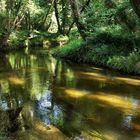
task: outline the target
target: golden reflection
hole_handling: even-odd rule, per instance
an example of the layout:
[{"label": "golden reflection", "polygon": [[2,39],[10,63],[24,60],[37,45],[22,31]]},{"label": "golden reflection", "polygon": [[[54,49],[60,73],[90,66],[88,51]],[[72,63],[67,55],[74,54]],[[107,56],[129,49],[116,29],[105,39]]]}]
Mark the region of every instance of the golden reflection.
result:
[{"label": "golden reflection", "polygon": [[67,89],[63,88],[59,88],[56,90],[61,90],[61,93],[64,93],[63,97],[66,98],[79,99],[84,98],[88,100],[92,100],[98,102],[99,102],[99,106],[100,104],[107,107],[112,107],[116,108],[125,113],[133,113],[131,114],[137,113],[138,109],[139,111],[140,105],[138,104],[136,105],[134,101],[134,99],[128,98],[118,95],[114,95],[109,93],[101,92],[96,92],[92,93],[88,91],[84,90],[83,92],[83,90],[79,90],[71,88]]},{"label": "golden reflection", "polygon": [[120,83],[132,85],[139,86],[140,84],[140,79],[138,79],[134,77],[135,78],[131,77],[119,77],[121,76],[117,77],[116,75],[116,77],[105,75],[99,72],[83,72],[79,71],[74,74],[82,79],[85,79],[94,80],[107,82],[112,83],[117,82],[115,83]]},{"label": "golden reflection", "polygon": [[66,89],[63,91],[73,98],[79,98],[84,96],[89,93],[88,92],[88,91],[85,90],[81,91],[73,89]]},{"label": "golden reflection", "polygon": [[84,79],[86,79],[95,80],[93,79],[101,81],[105,81],[109,80],[109,77],[103,75],[99,73],[93,72],[77,72],[76,75],[81,78]]},{"label": "golden reflection", "polygon": [[103,102],[103,103],[113,107],[117,108],[122,111],[125,112],[133,112],[133,104],[129,99],[125,99],[127,98],[121,96],[109,94],[99,93],[95,95],[90,95],[90,97],[88,97],[98,101]]},{"label": "golden reflection", "polygon": [[6,73],[0,74],[0,81],[7,81],[14,85],[23,85],[24,84],[24,80],[16,75],[17,74],[10,72],[12,73]]},{"label": "golden reflection", "polygon": [[123,77],[115,77],[114,79],[118,81],[124,82],[124,83],[132,85],[140,86],[140,80],[138,79],[131,78]]},{"label": "golden reflection", "polygon": [[94,70],[103,71],[103,69],[102,68],[94,67],[90,67]]},{"label": "golden reflection", "polygon": [[52,125],[47,125],[49,126],[44,125],[44,124],[40,119],[36,118],[35,117],[33,122],[34,126],[33,124],[32,128],[22,131],[19,131],[13,134],[12,137],[19,138],[21,140],[27,140],[25,139],[32,140],[70,140],[69,138],[62,133],[59,129]]},{"label": "golden reflection", "polygon": [[[18,119],[20,122],[20,126],[22,129],[13,133],[11,137],[16,139],[25,140],[58,140],[69,140],[69,138],[64,134],[56,127],[52,125],[45,125],[39,117],[38,119],[34,113],[34,109],[30,103],[27,103],[27,105],[26,103],[22,109],[22,112],[20,114]],[[26,129],[27,128],[29,129]]]},{"label": "golden reflection", "polygon": [[16,76],[11,77],[13,76],[9,77],[8,79],[11,84],[18,85],[23,85],[24,84],[24,80],[20,78],[19,78]]},{"label": "golden reflection", "polygon": [[33,127],[33,132],[36,133],[37,137],[38,135],[38,140],[41,140],[39,139],[44,140],[53,140],[57,139],[60,140],[58,139],[63,140],[71,140],[69,138],[62,133],[59,129],[52,125],[48,125],[47,128],[42,122],[38,121],[40,122],[36,122],[34,128]]}]

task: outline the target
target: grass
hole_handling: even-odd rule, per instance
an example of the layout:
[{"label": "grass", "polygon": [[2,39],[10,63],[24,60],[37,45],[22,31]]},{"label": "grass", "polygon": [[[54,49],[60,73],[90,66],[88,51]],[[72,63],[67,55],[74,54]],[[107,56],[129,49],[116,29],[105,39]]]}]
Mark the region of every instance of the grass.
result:
[{"label": "grass", "polygon": [[84,42],[81,40],[76,39],[71,41],[67,44],[60,48],[58,48],[52,51],[52,56],[73,61],[79,63],[89,63],[94,65],[98,65],[108,67],[113,69],[122,71],[126,73],[131,73],[140,74],[140,50],[138,46],[140,44],[138,39],[133,36],[125,36],[112,35],[107,33],[102,33],[97,35],[92,39],[86,42]]},{"label": "grass", "polygon": [[54,56],[63,58],[70,59],[77,61],[81,61],[76,59],[80,57],[78,54],[81,54],[77,52],[79,52],[81,48],[82,40],[78,39],[80,40],[74,40],[69,42],[68,44],[64,45],[64,47],[60,47],[52,50],[52,53]]}]

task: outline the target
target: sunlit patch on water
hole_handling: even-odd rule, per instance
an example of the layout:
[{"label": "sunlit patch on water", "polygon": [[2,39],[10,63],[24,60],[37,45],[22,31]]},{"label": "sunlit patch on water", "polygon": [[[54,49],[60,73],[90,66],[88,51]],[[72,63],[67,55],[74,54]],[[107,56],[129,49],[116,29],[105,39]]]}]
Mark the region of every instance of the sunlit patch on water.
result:
[{"label": "sunlit patch on water", "polygon": [[138,86],[140,86],[140,79],[131,78],[125,77],[115,77],[115,80],[126,83],[127,84]]},{"label": "sunlit patch on water", "polygon": [[5,81],[11,83],[9,84],[18,85],[24,85],[24,83],[25,83],[23,79],[17,76],[13,73],[9,74],[11,73],[5,73],[2,75],[0,75],[0,81]]},{"label": "sunlit patch on water", "polygon": [[24,83],[24,81],[23,80],[16,77],[10,77],[7,79],[11,82],[10,83],[17,85],[23,85]]},{"label": "sunlit patch on water", "polygon": [[137,86],[140,86],[140,78],[137,78],[137,79],[133,77],[125,77],[115,76],[113,77],[109,75],[107,75],[99,71],[93,72],[86,72],[78,71],[75,76],[77,76],[81,78],[82,79],[88,79],[93,80],[102,81],[110,83],[114,84],[113,83],[114,81],[117,85],[117,83],[126,84]]},{"label": "sunlit patch on water", "polygon": [[[68,139],[75,140],[136,140],[140,138],[140,97],[139,93],[140,89],[140,77],[126,76],[109,71],[102,68],[90,67],[86,65],[80,65],[58,61],[50,56],[38,53],[34,50],[24,54],[23,52],[12,53],[3,58],[0,62],[5,61],[0,64],[1,69],[0,78],[0,126],[4,126],[1,130],[6,132],[11,138],[24,140],[28,139],[39,140],[51,140],[55,139],[66,140]],[[9,130],[8,132],[4,130]]]},{"label": "sunlit patch on water", "polygon": [[68,88],[58,88],[58,90],[62,91],[62,96],[64,96],[66,98],[75,98],[79,99],[81,98],[85,98],[85,100],[92,100],[96,102],[100,102],[102,104],[107,106],[114,107],[125,113],[130,113],[135,114],[140,113],[139,110],[140,106],[139,101],[133,98],[130,98],[119,95],[114,95],[107,92],[108,93],[100,92],[92,92],[94,93],[84,90],[80,90]]},{"label": "sunlit patch on water", "polygon": [[135,113],[137,113],[137,109],[139,109],[139,104],[136,109],[135,106],[133,103],[133,101],[136,99],[124,97],[122,96],[114,95],[106,93],[107,94],[103,93],[98,93],[95,95],[90,95],[91,98],[98,101],[101,101],[103,104],[110,105],[110,107],[114,107],[120,110],[125,113],[129,113],[127,112],[132,113],[130,112]]},{"label": "sunlit patch on water", "polygon": [[82,79],[95,80],[106,82],[109,81],[107,82],[112,82],[108,80],[110,80],[109,77],[97,72],[84,72],[78,71],[75,76],[77,76]]}]

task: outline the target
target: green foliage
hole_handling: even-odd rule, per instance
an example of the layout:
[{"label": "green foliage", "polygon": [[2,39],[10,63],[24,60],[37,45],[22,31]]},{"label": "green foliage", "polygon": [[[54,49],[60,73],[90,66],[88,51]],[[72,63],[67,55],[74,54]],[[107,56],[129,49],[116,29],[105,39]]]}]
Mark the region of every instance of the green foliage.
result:
[{"label": "green foliage", "polygon": [[[8,45],[14,48],[24,46],[39,46],[44,44],[48,45],[53,44],[52,46],[59,46],[60,41],[62,43],[60,46],[70,40],[64,47],[59,48],[52,51],[53,55],[59,57],[63,58],[70,59],[77,62],[84,62],[107,66],[115,69],[122,70],[128,72],[134,72],[139,73],[139,52],[133,50],[139,50],[140,42],[140,23],[138,19],[138,16],[134,8],[128,0],[116,0],[118,1],[110,0],[91,0],[89,5],[85,5],[87,1],[82,0],[78,0],[80,1],[74,5],[75,9],[73,9],[71,3],[66,0],[61,0],[57,3],[53,3],[52,1],[38,0],[22,0],[12,1],[2,0],[0,3],[1,12],[0,15],[0,40],[5,46],[7,37],[8,39]],[[80,38],[80,34],[82,37],[81,30],[87,37],[83,37],[87,41],[83,42]],[[74,14],[78,17],[75,19]],[[78,13],[74,13],[77,9]],[[52,33],[54,29],[55,29],[55,33]],[[65,35],[70,35],[69,38]],[[72,29],[71,30],[70,34],[67,33]],[[136,67],[134,68],[131,70],[132,67]],[[80,25],[80,28],[77,27]]]},{"label": "green foliage", "polygon": [[109,58],[107,62],[107,64],[109,67],[124,71],[128,73],[130,73],[134,72],[140,74],[140,49],[139,51],[135,51],[131,52],[128,56],[120,56],[122,55],[118,56],[114,56]]},{"label": "green foliage", "polygon": [[69,36],[69,40],[75,40],[75,38],[79,38],[78,39],[80,38],[79,32],[78,34],[77,29],[72,29],[70,35]]},{"label": "green foliage", "polygon": [[111,50],[111,47],[106,45],[99,44],[93,48],[91,50],[90,49],[86,55],[86,61],[90,63],[92,63],[90,62],[100,65],[98,64],[102,65],[100,64],[104,65],[106,62],[108,58],[108,56],[112,54],[114,52],[112,51],[113,47],[112,48]]},{"label": "green foliage", "polygon": [[[132,47],[125,46],[126,44],[128,45],[132,45],[131,42],[132,44],[130,37],[126,38],[117,35],[116,37],[116,39],[114,35],[112,38],[111,34],[101,33],[103,34],[99,34],[89,43],[88,41],[87,44],[75,41],[76,40],[72,41],[63,47],[58,49],[54,49],[56,50],[52,52],[54,56],[56,56],[60,58],[68,59],[76,62],[87,63],[105,66],[109,67],[114,69],[123,71],[127,73],[135,73],[140,74],[140,50],[139,48],[135,49]],[[114,41],[114,39],[115,40],[115,44]]]},{"label": "green foliage", "polygon": [[61,41],[64,42],[62,41],[67,42],[69,40],[68,36],[60,35],[56,38],[57,41]]},{"label": "green foliage", "polygon": [[59,57],[64,58],[66,57],[70,59],[71,58],[76,59],[77,57],[76,55],[75,57],[75,53],[77,56],[78,51],[79,53],[80,45],[82,42],[81,40],[74,40],[70,41],[67,45],[66,43],[63,47],[60,48],[60,47],[56,49],[52,50],[52,54],[57,57],[61,56]]},{"label": "green foliage", "polygon": [[25,42],[26,44],[25,40],[26,42],[28,35],[29,37],[29,32],[27,31],[14,31],[16,32],[12,32],[9,37],[8,42],[9,46],[14,48],[21,47],[25,46],[26,45]]}]

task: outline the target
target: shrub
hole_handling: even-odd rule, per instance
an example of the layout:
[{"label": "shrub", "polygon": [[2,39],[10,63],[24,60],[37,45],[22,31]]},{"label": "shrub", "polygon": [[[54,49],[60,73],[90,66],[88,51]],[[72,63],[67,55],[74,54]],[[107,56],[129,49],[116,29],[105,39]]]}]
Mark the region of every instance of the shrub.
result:
[{"label": "shrub", "polygon": [[106,32],[101,32],[103,33],[97,33],[92,37],[88,38],[91,40],[89,40],[85,43],[80,40],[75,40],[71,41],[63,47],[55,50],[52,55],[62,58],[68,59],[80,63],[78,62],[94,64],[104,66],[118,70],[125,71],[123,72],[130,73],[135,73],[140,74],[140,50],[138,46],[140,46],[137,44],[140,44],[138,39],[132,35],[129,34],[124,36],[123,35],[117,35]]},{"label": "shrub", "polygon": [[112,68],[124,71],[128,73],[134,72],[140,74],[140,49],[139,51],[135,51],[131,52],[128,56],[114,56],[108,59],[110,60],[107,61],[107,65]]},{"label": "shrub", "polygon": [[82,43],[82,40],[78,39],[80,40],[73,40],[69,42],[69,43],[64,45],[64,46],[60,48],[60,47],[56,49],[53,50],[52,53],[54,56],[64,58],[70,58],[68,59],[75,58],[75,60],[78,56],[77,55],[78,50],[79,51],[81,43]]},{"label": "shrub", "polygon": [[11,33],[8,39],[8,43],[10,47],[15,48],[20,47],[18,46],[22,47],[26,45],[24,44],[27,42],[25,42],[28,36],[29,36],[29,32],[25,31],[15,31]]}]

